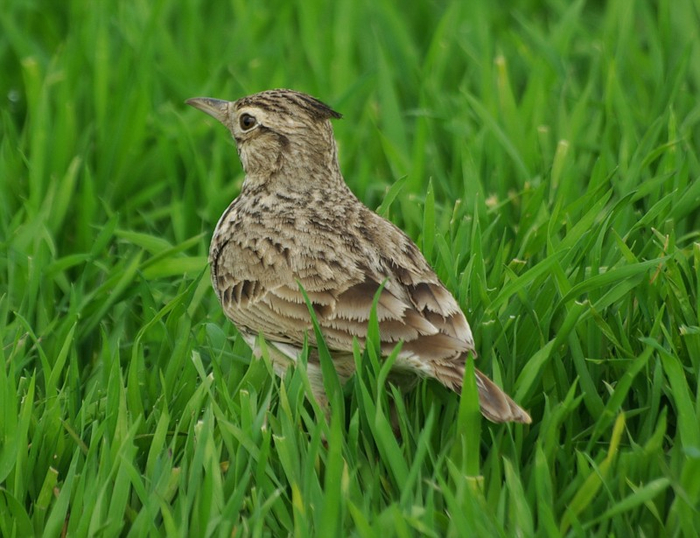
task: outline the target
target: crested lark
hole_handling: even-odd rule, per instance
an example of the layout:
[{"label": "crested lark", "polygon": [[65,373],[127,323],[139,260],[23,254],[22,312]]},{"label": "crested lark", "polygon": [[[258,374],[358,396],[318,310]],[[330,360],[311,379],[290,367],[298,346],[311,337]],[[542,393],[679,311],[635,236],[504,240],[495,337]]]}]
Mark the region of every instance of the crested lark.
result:
[{"label": "crested lark", "polygon": [[[466,357],[475,351],[471,330],[455,299],[445,288],[411,239],[393,224],[371,211],[356,198],[344,181],[337,160],[337,148],[330,120],[341,115],[311,96],[289,90],[271,90],[230,102],[208,98],[192,98],[186,102],[222,122],[233,135],[246,176],[240,194],[221,216],[212,239],[209,257],[214,287],[225,312],[252,348],[259,333],[267,340],[276,373],[281,374],[296,361],[306,337],[311,344],[315,344],[312,322],[299,285],[308,295],[342,383],[354,373],[353,338],[363,345],[367,334],[367,325],[374,296],[384,282],[377,308],[382,349],[388,354],[401,340],[403,344],[394,369],[433,378],[455,391],[461,391]],[[490,421],[531,423],[531,417],[478,369],[476,375],[481,411]],[[308,371],[314,394],[322,405],[326,404],[318,355],[309,354]]]}]

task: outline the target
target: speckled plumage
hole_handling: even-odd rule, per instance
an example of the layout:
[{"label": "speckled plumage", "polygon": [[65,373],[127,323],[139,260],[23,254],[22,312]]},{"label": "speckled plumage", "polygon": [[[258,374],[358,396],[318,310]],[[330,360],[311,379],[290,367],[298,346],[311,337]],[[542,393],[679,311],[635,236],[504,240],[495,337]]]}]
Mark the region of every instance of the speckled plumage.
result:
[{"label": "speckled plumage", "polygon": [[[384,282],[377,309],[382,347],[388,354],[400,340],[404,342],[394,368],[421,377],[433,377],[455,391],[461,391],[465,358],[475,350],[472,333],[465,317],[452,295],[446,290],[411,239],[397,227],[365,207],[346,186],[338,165],[336,145],[330,120],[341,116],[313,97],[290,90],[271,90],[230,102],[207,98],[193,98],[186,102],[220,120],[232,133],[246,175],[240,195],[231,203],[218,222],[210,247],[212,282],[226,315],[231,319],[252,347],[261,333],[270,347],[275,368],[280,374],[297,359],[305,338],[315,344],[311,320],[299,284],[307,293],[342,382],[353,375],[352,338],[364,344],[373,297]],[[530,416],[481,372],[476,371],[482,414],[493,421],[531,422]],[[320,366],[310,357],[309,373],[316,398],[325,403]]]}]

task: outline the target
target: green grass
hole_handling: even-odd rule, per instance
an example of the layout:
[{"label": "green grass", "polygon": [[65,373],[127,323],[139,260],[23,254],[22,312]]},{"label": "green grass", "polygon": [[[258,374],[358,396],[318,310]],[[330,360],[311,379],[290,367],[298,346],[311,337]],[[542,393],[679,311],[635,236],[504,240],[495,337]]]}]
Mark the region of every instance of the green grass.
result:
[{"label": "green grass", "polygon": [[[190,536],[695,536],[700,525],[700,62],[700,4],[691,0],[593,1],[467,2],[309,1],[243,2],[41,2],[6,0],[0,12],[0,333],[4,368],[0,368],[0,535]],[[415,239],[470,318],[480,355],[478,364],[531,412],[532,426],[498,426],[478,420],[470,387],[461,399],[431,381],[398,401],[400,441],[391,433],[385,364],[378,360],[375,346],[356,353],[359,373],[342,394],[327,379],[334,403],[329,425],[305,397],[309,385],[302,365],[280,383],[266,361],[250,361],[250,352],[220,311],[205,270],[208,242],[218,217],[239,189],[244,176],[224,128],[182,103],[193,95],[232,98],[281,85],[312,93],[345,114],[335,125],[345,177],[361,199],[399,224]]]}]

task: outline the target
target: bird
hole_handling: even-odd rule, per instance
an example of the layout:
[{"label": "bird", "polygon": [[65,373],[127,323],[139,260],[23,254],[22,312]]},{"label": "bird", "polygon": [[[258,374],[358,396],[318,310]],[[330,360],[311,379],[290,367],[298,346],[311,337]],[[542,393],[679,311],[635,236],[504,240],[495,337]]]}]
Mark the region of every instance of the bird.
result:
[{"label": "bird", "polygon": [[[368,324],[375,296],[381,353],[386,357],[400,344],[400,350],[391,371],[410,388],[422,378],[433,378],[457,393],[461,392],[466,360],[477,355],[470,325],[453,295],[445,287],[414,242],[402,230],[364,205],[347,186],[339,166],[338,149],[331,122],[343,116],[316,98],[290,89],[273,89],[229,101],[206,97],[189,98],[186,103],[223,123],[233,137],[245,175],[239,195],[230,204],[217,222],[208,252],[212,283],[223,310],[258,357],[261,353],[259,337],[263,338],[276,374],[281,376],[297,362],[305,344],[311,348],[306,366],[313,395],[322,407],[327,405],[311,308],[341,384],[354,375],[353,341],[364,347],[368,337]],[[483,373],[475,369],[481,414],[493,422],[531,423],[530,415]]]}]

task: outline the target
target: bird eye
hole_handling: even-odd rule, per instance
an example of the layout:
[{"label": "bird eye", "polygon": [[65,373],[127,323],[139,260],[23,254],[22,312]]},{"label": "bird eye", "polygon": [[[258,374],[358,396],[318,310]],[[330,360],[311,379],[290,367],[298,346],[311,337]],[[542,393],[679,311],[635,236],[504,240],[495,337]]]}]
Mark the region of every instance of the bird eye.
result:
[{"label": "bird eye", "polygon": [[239,123],[241,128],[245,131],[249,130],[256,125],[256,118],[248,114],[243,114],[240,118]]}]

